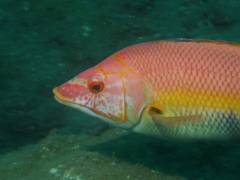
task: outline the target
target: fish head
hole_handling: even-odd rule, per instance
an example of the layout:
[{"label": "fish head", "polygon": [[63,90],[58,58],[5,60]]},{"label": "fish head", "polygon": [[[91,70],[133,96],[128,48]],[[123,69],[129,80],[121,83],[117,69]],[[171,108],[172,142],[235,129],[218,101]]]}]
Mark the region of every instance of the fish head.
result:
[{"label": "fish head", "polygon": [[144,103],[144,92],[141,78],[135,73],[129,70],[129,68],[121,64],[117,63],[113,61],[106,61],[79,74],[72,79],[61,85],[57,87],[53,90],[56,100],[64,104],[78,109],[79,110],[102,119],[116,126],[119,126],[125,128],[130,128],[137,124],[140,118],[141,111],[143,107]]}]

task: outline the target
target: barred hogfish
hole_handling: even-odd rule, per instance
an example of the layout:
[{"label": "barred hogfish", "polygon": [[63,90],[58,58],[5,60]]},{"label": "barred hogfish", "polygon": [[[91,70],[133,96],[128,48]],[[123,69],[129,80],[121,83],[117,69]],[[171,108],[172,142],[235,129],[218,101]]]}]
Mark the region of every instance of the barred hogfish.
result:
[{"label": "barred hogfish", "polygon": [[64,84],[54,89],[55,98],[61,103],[75,108],[98,117],[114,125],[141,133],[154,136],[167,138],[214,139],[235,137],[240,135],[240,46],[235,44],[225,42],[184,40],[182,41],[164,41],[148,42],[135,45],[125,48],[108,57],[103,61],[95,66],[83,72]]}]

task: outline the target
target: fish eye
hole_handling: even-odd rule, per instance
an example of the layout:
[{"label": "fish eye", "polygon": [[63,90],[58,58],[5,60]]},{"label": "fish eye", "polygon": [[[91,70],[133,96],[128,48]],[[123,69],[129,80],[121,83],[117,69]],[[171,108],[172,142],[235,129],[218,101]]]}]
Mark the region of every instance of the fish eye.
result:
[{"label": "fish eye", "polygon": [[101,92],[104,88],[104,83],[100,81],[93,81],[89,83],[88,86],[89,90],[93,93],[96,94]]}]

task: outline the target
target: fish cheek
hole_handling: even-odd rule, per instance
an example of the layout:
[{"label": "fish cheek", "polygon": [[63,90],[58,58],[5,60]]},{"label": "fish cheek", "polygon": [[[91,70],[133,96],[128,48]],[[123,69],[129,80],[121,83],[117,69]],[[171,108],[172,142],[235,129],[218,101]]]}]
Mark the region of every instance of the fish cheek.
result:
[{"label": "fish cheek", "polygon": [[124,120],[124,99],[121,94],[119,95],[114,95],[110,93],[103,93],[95,97],[95,102],[93,107],[94,111],[101,115],[102,115],[113,121],[120,121]]}]

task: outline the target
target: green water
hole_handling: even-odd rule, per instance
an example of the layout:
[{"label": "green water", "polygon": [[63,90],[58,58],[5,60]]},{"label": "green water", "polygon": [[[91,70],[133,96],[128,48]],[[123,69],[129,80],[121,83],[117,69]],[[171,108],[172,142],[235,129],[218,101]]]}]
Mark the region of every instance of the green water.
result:
[{"label": "green water", "polygon": [[93,66],[107,56],[123,47],[140,42],[151,40],[183,38],[217,39],[240,42],[240,0],[201,0],[197,1],[191,0],[140,0],[136,1],[124,0],[120,1],[100,0],[91,1],[83,0],[0,0],[0,95],[1,99],[0,108],[0,180],[46,180],[50,179],[71,180],[85,180],[140,179],[144,180],[153,179],[188,179],[193,180],[218,179],[240,179],[240,140],[220,142],[174,142],[151,138],[131,133],[115,128],[109,128],[99,120],[70,108],[60,105],[53,99],[52,88],[66,81],[81,71]]}]

